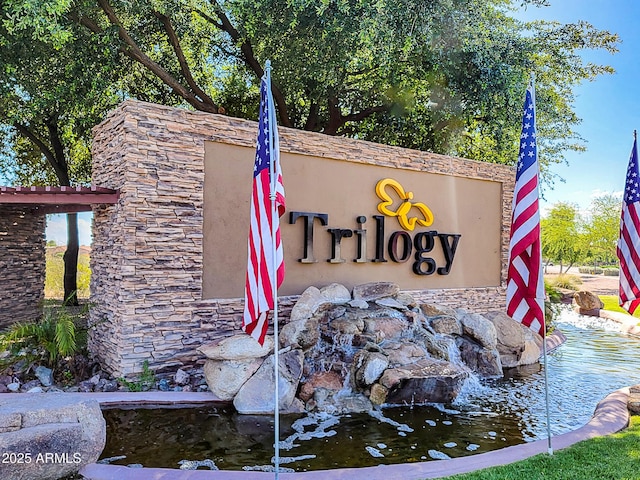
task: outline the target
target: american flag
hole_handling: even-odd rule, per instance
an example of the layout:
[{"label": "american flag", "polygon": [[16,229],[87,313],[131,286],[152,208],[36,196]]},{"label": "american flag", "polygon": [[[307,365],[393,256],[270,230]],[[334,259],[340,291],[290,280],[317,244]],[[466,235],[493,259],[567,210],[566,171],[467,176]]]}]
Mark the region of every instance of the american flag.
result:
[{"label": "american flag", "polygon": [[[279,217],[285,212],[285,199],[279,155],[279,144],[274,104],[270,87],[270,78],[262,78],[261,85],[261,97],[259,117],[259,128],[254,168],[251,207],[251,219],[248,243],[248,260],[245,289],[245,302],[242,329],[263,345],[268,326],[268,314],[274,307],[274,294],[273,281],[277,281],[277,288],[282,284],[284,277],[284,264],[279,222]],[[273,215],[270,191],[275,191],[275,202],[278,215]],[[275,182],[271,182],[270,172],[271,162],[274,164]]]},{"label": "american flag", "polygon": [[535,109],[533,85],[529,85],[526,94],[522,124],[522,130],[514,193],[507,279],[507,315],[543,336],[545,332],[544,309],[544,286],[541,259],[540,228],[537,144],[535,122]]},{"label": "american flag", "polygon": [[621,272],[620,277],[619,304],[632,315],[640,303],[640,239],[639,235],[640,225],[640,193],[638,159],[636,139],[635,137],[627,171],[620,226],[620,236],[617,248],[617,255],[620,261]]}]

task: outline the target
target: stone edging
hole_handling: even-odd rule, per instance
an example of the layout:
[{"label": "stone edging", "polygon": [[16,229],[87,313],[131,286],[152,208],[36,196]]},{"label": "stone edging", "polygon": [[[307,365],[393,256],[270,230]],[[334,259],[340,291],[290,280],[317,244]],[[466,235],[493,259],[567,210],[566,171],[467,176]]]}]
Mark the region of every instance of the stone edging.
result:
[{"label": "stone edging", "polygon": [[[454,459],[360,468],[350,468],[290,473],[279,473],[283,479],[322,480],[327,478],[357,480],[387,480],[391,478],[414,479],[438,478],[516,462],[547,451],[547,438],[490,452]],[[265,480],[273,477],[274,473],[260,472],[185,470],[158,468],[148,468],[134,469],[123,466],[111,465],[89,464],[79,472],[88,480],[152,480]],[[589,422],[576,430],[552,438],[552,447],[556,450],[563,449],[581,441],[618,432],[629,425],[629,412],[627,406],[629,394],[629,387],[625,387],[610,394],[597,405],[593,416]],[[112,407],[118,396],[126,396],[131,394],[104,394],[110,396],[109,403]],[[205,394],[192,393],[189,397],[194,399]],[[171,397],[180,404],[180,393]],[[95,394],[86,394],[95,398]],[[146,402],[153,404],[154,400]]]},{"label": "stone edging", "polygon": [[555,329],[551,334],[546,336],[545,339],[546,344],[547,354],[551,353],[564,344],[567,339],[565,335],[558,329]]},{"label": "stone edging", "polygon": [[621,331],[624,333],[637,336],[640,336],[640,328],[638,325],[639,320],[627,314],[623,313],[600,309],[598,312],[598,317],[607,319],[611,320],[621,325]]}]

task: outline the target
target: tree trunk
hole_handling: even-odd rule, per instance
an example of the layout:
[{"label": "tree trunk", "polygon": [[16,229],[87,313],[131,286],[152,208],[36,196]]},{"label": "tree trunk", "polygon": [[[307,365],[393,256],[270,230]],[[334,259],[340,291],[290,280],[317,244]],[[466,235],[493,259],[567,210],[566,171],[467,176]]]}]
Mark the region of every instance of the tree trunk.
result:
[{"label": "tree trunk", "polygon": [[67,248],[63,256],[64,264],[64,305],[73,306],[78,306],[77,289],[77,270],[79,247],[79,238],[77,213],[69,213],[67,216]]}]

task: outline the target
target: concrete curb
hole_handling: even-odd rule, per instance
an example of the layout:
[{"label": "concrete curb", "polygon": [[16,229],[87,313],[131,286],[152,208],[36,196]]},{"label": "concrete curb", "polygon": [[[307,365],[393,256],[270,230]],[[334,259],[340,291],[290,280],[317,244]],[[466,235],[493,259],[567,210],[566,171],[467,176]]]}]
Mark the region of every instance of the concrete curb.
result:
[{"label": "concrete curb", "polygon": [[12,399],[25,399],[40,396],[45,399],[50,396],[61,395],[78,398],[84,400],[90,400],[97,401],[102,409],[115,408],[126,406],[138,406],[142,407],[146,406],[173,407],[208,405],[226,405],[231,403],[221,400],[211,392],[174,392],[148,391],[146,392],[93,392],[89,393],[77,392],[71,393],[65,392],[31,393],[13,393],[1,394],[9,396]]},{"label": "concrete curb", "polygon": [[[438,478],[516,462],[547,451],[547,440],[543,439],[490,452],[447,460],[441,460],[394,465],[384,465],[373,467],[340,469],[290,473],[279,473],[283,479],[314,480],[336,479],[361,480],[387,480],[391,479],[416,480]],[[262,480],[275,477],[273,473],[261,472],[229,471],[182,470],[158,468],[142,468],[138,469],[114,465],[89,464],[79,472],[88,480]],[[584,440],[617,432],[628,426],[629,416],[627,405],[630,389],[626,387],[610,394],[598,404],[591,420],[585,425],[577,430],[560,435],[552,439],[552,447],[556,450],[562,449]],[[115,397],[128,394],[108,394]],[[101,394],[85,394],[93,396]]]}]

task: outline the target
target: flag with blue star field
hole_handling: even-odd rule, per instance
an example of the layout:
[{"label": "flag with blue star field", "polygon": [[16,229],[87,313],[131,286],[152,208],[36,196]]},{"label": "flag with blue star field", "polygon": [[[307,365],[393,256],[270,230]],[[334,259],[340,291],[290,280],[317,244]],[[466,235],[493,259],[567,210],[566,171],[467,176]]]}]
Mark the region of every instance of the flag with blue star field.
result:
[{"label": "flag with blue star field", "polygon": [[620,225],[620,234],[616,252],[620,262],[619,305],[632,315],[640,303],[640,198],[639,173],[637,147],[637,141],[634,134],[634,141],[627,171]]},{"label": "flag with blue star field", "polygon": [[[275,110],[269,79],[265,74],[261,82],[261,97],[259,117],[259,127],[254,167],[248,247],[248,260],[245,289],[245,300],[242,329],[263,345],[268,328],[268,314],[274,307],[273,282],[277,282],[277,287],[281,286],[284,279],[285,269],[279,223],[279,217],[285,212],[285,196],[279,154],[279,143]],[[278,214],[274,215],[270,195],[275,191],[275,206]],[[274,179],[270,174],[272,161],[273,163]]]},{"label": "flag with blue star field", "polygon": [[544,337],[545,332],[544,305],[545,296],[541,256],[539,199],[539,171],[537,145],[534,88],[532,84],[527,89],[525,98],[519,154],[516,170],[516,180],[514,192],[507,278],[507,315]]}]

